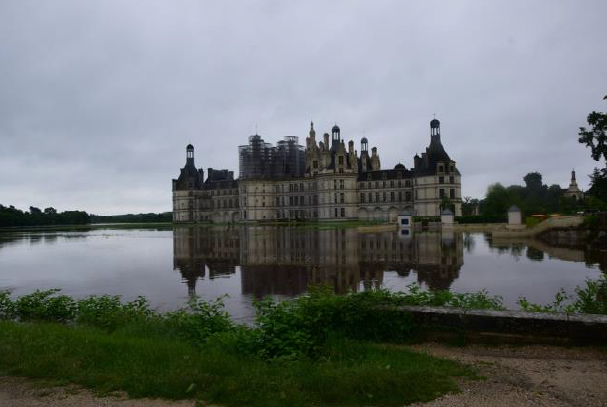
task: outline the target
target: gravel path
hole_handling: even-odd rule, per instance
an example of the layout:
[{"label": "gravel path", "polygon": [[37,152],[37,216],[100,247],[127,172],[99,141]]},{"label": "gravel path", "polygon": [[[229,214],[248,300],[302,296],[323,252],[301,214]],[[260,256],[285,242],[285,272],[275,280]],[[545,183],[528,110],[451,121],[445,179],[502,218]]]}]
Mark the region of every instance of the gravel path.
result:
[{"label": "gravel path", "polygon": [[486,381],[460,381],[461,394],[447,395],[429,403],[414,405],[419,406],[541,406],[572,407],[607,406],[607,353],[592,349],[537,346],[509,347],[490,347],[475,345],[458,348],[435,344],[426,344],[410,347],[440,357],[452,359],[476,366]]},{"label": "gravel path", "polygon": [[[434,344],[423,344],[409,347],[416,350],[440,357],[452,359],[476,366],[486,380],[476,381],[463,380],[459,383],[462,393],[447,395],[429,403],[413,405],[426,407],[453,406],[544,406],[567,407],[607,406],[607,353],[591,349],[536,346],[512,347],[489,347],[472,345],[460,348]],[[177,402],[145,399],[131,400],[120,394],[108,397],[95,397],[92,393],[77,386],[57,387],[42,387],[35,382],[21,378],[0,376],[0,407],[62,407],[66,406],[141,407],[190,407],[196,404],[192,401]]]}]

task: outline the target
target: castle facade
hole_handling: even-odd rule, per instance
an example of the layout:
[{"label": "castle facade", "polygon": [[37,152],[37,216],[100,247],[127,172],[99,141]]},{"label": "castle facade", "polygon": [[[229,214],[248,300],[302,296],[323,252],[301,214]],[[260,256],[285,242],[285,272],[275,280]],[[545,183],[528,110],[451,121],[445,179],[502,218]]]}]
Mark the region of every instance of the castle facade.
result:
[{"label": "castle facade", "polygon": [[441,141],[440,122],[435,119],[430,122],[430,142],[424,153],[413,157],[414,166],[408,169],[400,163],[391,169],[381,169],[381,161],[375,146],[369,154],[367,138],[361,138],[360,153],[354,149],[354,142],[350,140],[347,146],[341,136],[340,128],[336,125],[318,143],[312,122],[305,147],[298,145],[298,137],[286,137],[274,146],[266,142],[258,135],[250,136],[248,144],[239,147],[239,178],[235,180],[233,171],[208,169],[206,181],[203,169],[197,169],[194,163],[194,148],[191,144],[186,147],[186,163],[177,179],[172,180],[173,200],[173,218],[175,222],[251,222],[285,220],[306,220],[319,221],[342,220],[380,220],[395,221],[398,214],[407,211],[419,216],[439,216],[442,210],[450,208],[457,216],[461,215],[461,175],[455,163],[446,152]]}]

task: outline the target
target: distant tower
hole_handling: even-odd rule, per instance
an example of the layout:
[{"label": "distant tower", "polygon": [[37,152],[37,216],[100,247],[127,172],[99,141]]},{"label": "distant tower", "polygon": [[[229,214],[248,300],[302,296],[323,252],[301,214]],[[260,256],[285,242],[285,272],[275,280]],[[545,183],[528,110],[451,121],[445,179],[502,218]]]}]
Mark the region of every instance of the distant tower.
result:
[{"label": "distant tower", "polygon": [[576,199],[576,200],[580,200],[583,199],[583,193],[579,188],[576,181],[575,171],[573,169],[571,172],[571,179],[569,188],[565,191],[564,196],[568,197],[572,197]]},{"label": "distant tower", "polygon": [[194,166],[194,147],[192,144],[188,144],[186,148],[186,165],[190,165]]}]

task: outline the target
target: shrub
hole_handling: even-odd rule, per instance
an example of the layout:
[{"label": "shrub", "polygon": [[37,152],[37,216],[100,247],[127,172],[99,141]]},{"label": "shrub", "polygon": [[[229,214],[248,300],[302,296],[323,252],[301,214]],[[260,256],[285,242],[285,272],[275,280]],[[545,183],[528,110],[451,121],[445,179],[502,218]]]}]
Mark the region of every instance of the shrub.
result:
[{"label": "shrub", "polygon": [[168,327],[174,331],[180,336],[196,343],[203,343],[212,335],[218,333],[227,332],[234,329],[234,325],[231,321],[228,314],[224,309],[224,304],[221,298],[208,302],[196,298],[189,301],[189,309],[182,309],[165,314],[165,320]]},{"label": "shrub", "polygon": [[40,320],[62,322],[70,321],[74,318],[77,309],[77,305],[75,301],[66,295],[53,296],[61,290],[57,289],[51,289],[42,291],[38,290],[31,294],[25,295],[19,298],[13,303],[15,313],[22,321],[31,320]]},{"label": "shrub", "polygon": [[599,215],[586,215],[585,217],[584,215],[583,225],[584,227],[592,229],[598,229],[600,225],[600,219]]},{"label": "shrub", "polygon": [[0,291],[0,320],[11,320],[16,317],[14,304],[10,298],[10,291]]},{"label": "shrub", "polygon": [[529,228],[533,227],[540,223],[545,219],[541,217],[526,217],[525,220],[526,227]]},{"label": "shrub", "polygon": [[526,311],[584,313],[607,315],[607,275],[602,275],[600,279],[596,280],[586,279],[586,287],[576,287],[575,292],[576,296],[569,295],[563,288],[556,295],[553,304],[541,305],[529,302],[523,297],[518,299],[518,303],[521,308]]}]

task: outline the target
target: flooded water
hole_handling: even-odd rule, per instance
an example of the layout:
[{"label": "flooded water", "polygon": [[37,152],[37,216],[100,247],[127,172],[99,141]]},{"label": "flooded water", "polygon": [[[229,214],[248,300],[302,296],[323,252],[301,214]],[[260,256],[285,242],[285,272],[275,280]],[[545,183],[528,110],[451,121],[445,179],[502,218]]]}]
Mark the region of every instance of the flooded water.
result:
[{"label": "flooded water", "polygon": [[552,247],[538,240],[512,241],[491,241],[490,235],[452,232],[414,232],[406,237],[396,233],[358,233],[356,229],[320,229],[285,227],[188,227],[170,229],[100,229],[66,232],[23,232],[0,235],[0,290],[7,289],[19,296],[37,289],[61,288],[63,293],[76,297],[100,294],[122,295],[126,300],[141,295],[147,297],[156,308],[166,310],[181,307],[193,294],[208,300],[225,295],[226,308],[236,320],[251,321],[253,313],[253,299],[269,295],[281,298],[293,297],[305,292],[309,284],[323,283],[331,285],[339,293],[382,287],[398,291],[415,282],[428,289],[447,289],[458,292],[472,292],[485,289],[492,295],[501,295],[507,307],[516,308],[516,300],[522,296],[534,302],[549,303],[561,287],[570,292],[588,278],[597,279],[605,268],[593,254],[579,249]]}]

